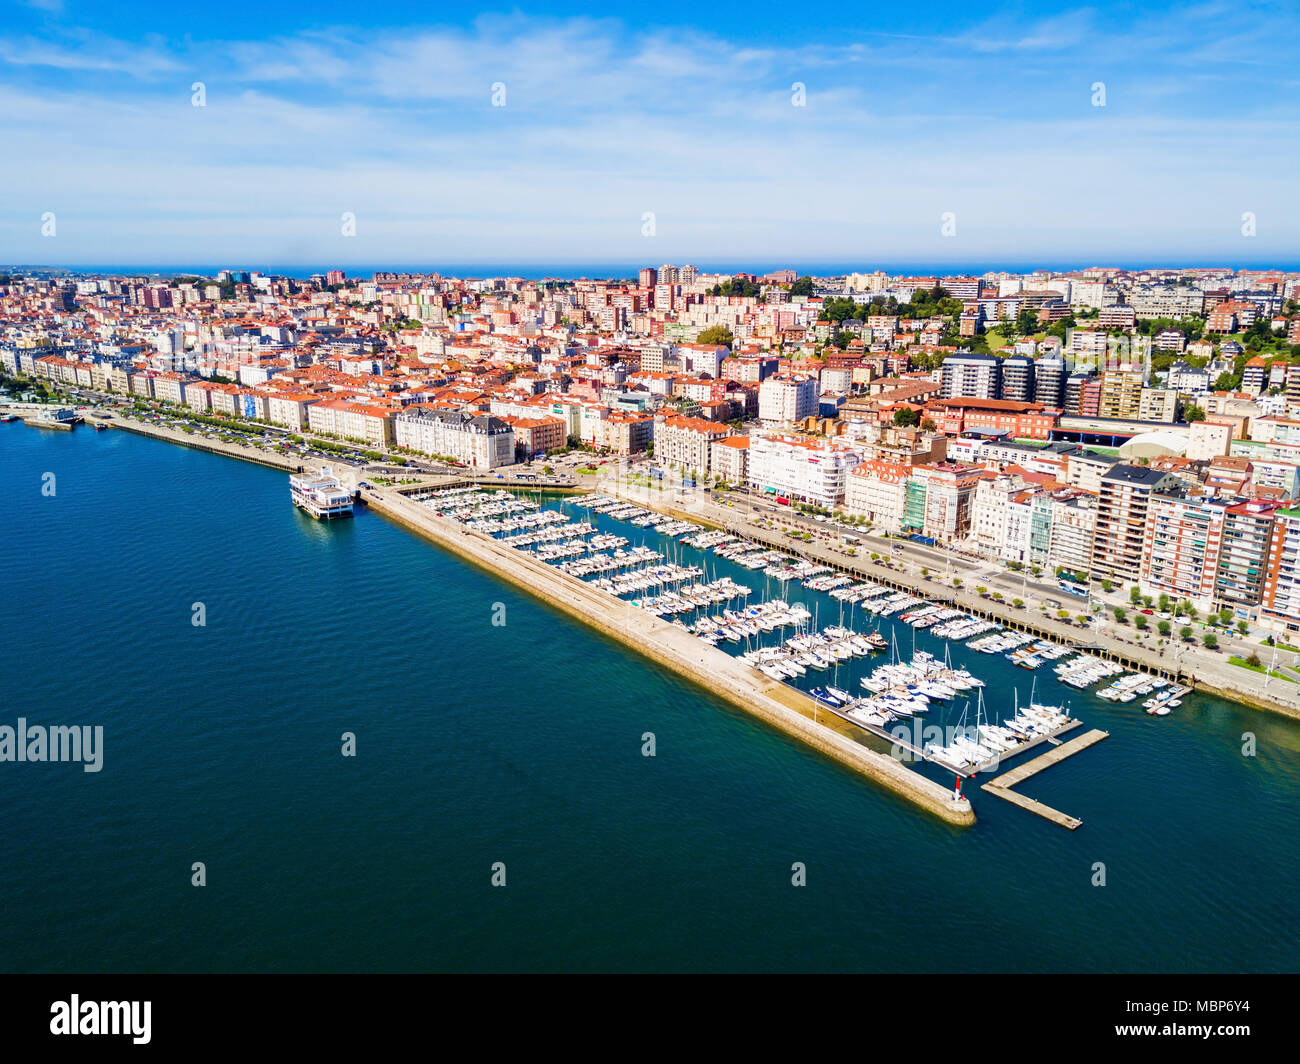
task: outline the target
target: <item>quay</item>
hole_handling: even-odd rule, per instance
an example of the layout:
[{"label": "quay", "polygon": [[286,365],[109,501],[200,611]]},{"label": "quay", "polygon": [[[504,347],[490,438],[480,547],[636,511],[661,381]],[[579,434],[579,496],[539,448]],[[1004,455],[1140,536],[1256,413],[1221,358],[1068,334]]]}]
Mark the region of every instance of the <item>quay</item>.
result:
[{"label": "quay", "polygon": [[969,801],[857,740],[854,728],[844,727],[809,696],[782,682],[757,674],[743,662],[663,620],[632,610],[625,602],[485,534],[440,517],[399,491],[371,487],[362,490],[362,501],[386,518],[575,618],[757,718],[951,824],[967,827],[976,820]]},{"label": "quay", "polygon": [[1082,820],[1068,815],[1018,793],[1013,788],[1029,778],[1108,737],[1109,733],[1098,729],[1094,729],[1039,756],[1011,770],[983,785],[982,789],[1070,830],[1075,830],[1082,824]]}]

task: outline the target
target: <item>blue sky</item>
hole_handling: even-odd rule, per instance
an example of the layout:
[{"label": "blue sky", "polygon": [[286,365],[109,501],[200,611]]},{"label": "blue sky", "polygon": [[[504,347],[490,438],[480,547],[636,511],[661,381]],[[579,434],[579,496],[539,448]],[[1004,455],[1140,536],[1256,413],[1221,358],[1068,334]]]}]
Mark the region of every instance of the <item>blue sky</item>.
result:
[{"label": "blue sky", "polygon": [[[22,0],[6,5],[0,32],[0,263],[380,263],[749,261],[766,266],[818,262],[1294,262],[1300,229],[1296,208],[1300,80],[1286,42],[1294,37],[1295,4],[1049,5],[984,6],[736,3],[464,8],[450,14],[429,4],[193,5]],[[192,107],[192,83],[204,84],[207,106]],[[1242,213],[1254,214],[1256,236],[1242,236]],[[40,235],[44,213],[54,212],[55,236]],[[342,213],[355,215],[355,236],[342,235]],[[945,211],[953,214],[955,234],[940,234]],[[805,106],[793,106],[795,82],[805,85]],[[504,86],[504,106],[492,106],[496,83]]]}]

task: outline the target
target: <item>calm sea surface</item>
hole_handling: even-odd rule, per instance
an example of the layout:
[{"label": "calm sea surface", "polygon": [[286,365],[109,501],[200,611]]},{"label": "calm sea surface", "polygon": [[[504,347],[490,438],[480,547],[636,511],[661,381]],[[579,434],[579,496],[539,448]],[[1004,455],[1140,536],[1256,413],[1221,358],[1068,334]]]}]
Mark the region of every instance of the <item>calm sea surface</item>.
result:
[{"label": "calm sea surface", "polygon": [[[291,507],[284,474],[118,432],[48,432],[0,424],[1,724],[102,724],[105,767],[97,775],[70,764],[0,763],[0,969],[11,971],[758,970],[1296,970],[1300,725],[1196,694],[1163,720],[1057,685],[1048,668],[1037,673],[1037,700],[1063,701],[1111,738],[1025,784],[1025,792],[1085,821],[1073,834],[973,789],[978,825],[953,830],[495,580],[369,513],[326,527]],[[1031,673],[954,645],[953,658],[986,678],[988,706],[997,714],[1028,695]],[[835,599],[790,586],[828,625],[840,617]],[[709,572],[780,588],[708,554]],[[638,542],[666,543],[656,533],[598,518]],[[339,755],[343,732],[356,733],[357,757]],[[490,886],[493,862],[505,862],[508,886]],[[190,886],[194,861],[206,863],[207,887]],[[791,886],[792,863],[806,864],[808,886]],[[645,731],[656,734],[658,756],[640,756]],[[1256,735],[1257,757],[1242,757],[1243,732]],[[856,690],[863,663],[837,677]],[[494,603],[505,603],[507,625],[492,626]],[[206,627],[190,623],[195,602],[205,607]],[[55,496],[41,494],[44,473],[54,473]],[[1092,886],[1095,863],[1104,863],[1106,886]],[[910,652],[912,629],[898,624],[900,645]],[[946,645],[920,633],[917,648]]]}]

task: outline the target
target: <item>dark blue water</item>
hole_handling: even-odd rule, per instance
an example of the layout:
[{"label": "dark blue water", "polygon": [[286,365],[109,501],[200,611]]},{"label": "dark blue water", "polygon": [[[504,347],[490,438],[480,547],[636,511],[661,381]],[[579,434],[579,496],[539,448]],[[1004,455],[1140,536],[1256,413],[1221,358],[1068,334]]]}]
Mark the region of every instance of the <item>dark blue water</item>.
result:
[{"label": "dark blue water", "polygon": [[[1075,711],[1112,738],[1037,778],[1027,792],[1086,821],[1073,834],[976,791],[977,826],[953,830],[372,514],[325,527],[291,508],[283,474],[117,432],[45,433],[16,423],[0,427],[2,687],[0,723],[103,724],[104,770],[92,775],[71,764],[0,764],[1,969],[14,971],[619,970],[1289,970],[1296,967],[1292,897],[1297,876],[1300,726],[1197,695],[1163,720],[1071,692]],[[1002,670],[1025,691],[1029,675],[989,656],[967,654],[993,690]],[[356,732],[358,757],[340,757],[342,732]],[[1258,757],[1240,756],[1242,732],[1258,735]],[[190,886],[192,862],[206,862],[207,887]],[[656,733],[658,757],[640,756],[643,732]],[[794,861],[807,864],[808,887],[790,885]],[[507,865],[507,887],[489,885],[496,861]],[[191,625],[192,603],[206,605],[207,627]],[[1106,864],[1107,886],[1092,887],[1094,862]],[[56,496],[41,495],[44,472],[56,474]],[[495,602],[505,603],[507,625],[491,626]]]},{"label": "dark blue water", "polygon": [[[151,263],[76,265],[66,267],[76,272],[99,276],[126,276],[139,274],[215,276],[222,269],[257,271],[269,275],[302,279],[342,268],[350,278],[371,278],[376,272],[439,273],[446,277],[516,277],[566,279],[634,278],[643,266],[659,266],[660,262],[606,261],[531,261],[476,261],[408,263],[338,263],[306,264],[264,263],[179,265]],[[1103,266],[1130,270],[1211,268],[1295,271],[1297,263],[1238,260],[1211,252],[1207,256],[1181,261],[1164,260],[1142,261],[1114,257],[1013,261],[977,257],[943,260],[893,260],[879,263],[856,260],[809,260],[793,257],[768,261],[742,260],[692,260],[701,273],[751,273],[761,275],[774,270],[795,269],[802,275],[828,277],[880,269],[892,275],[936,276],[1004,271],[1026,273],[1042,270],[1068,272]]]}]

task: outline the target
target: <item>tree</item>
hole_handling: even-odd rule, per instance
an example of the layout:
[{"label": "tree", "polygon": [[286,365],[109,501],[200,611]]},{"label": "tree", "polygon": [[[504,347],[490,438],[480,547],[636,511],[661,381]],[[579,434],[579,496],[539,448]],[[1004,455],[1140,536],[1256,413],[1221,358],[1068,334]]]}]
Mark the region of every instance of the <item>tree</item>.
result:
[{"label": "tree", "polygon": [[1170,635],[1172,628],[1171,624],[1167,621],[1161,620],[1156,627],[1160,635],[1167,638]]},{"label": "tree", "polygon": [[1148,622],[1147,617],[1140,613],[1135,615],[1134,619],[1135,627],[1140,631],[1146,629]]},{"label": "tree", "polygon": [[1225,607],[1220,610],[1218,615],[1219,623],[1225,627],[1232,624],[1234,613],[1231,608]]},{"label": "tree", "polygon": [[1249,626],[1245,619],[1237,622],[1237,626],[1238,632],[1243,636],[1248,634],[1249,630]]},{"label": "tree", "polygon": [[1215,650],[1218,645],[1217,636],[1212,632],[1207,632],[1203,638],[1203,645],[1208,649]]},{"label": "tree", "polygon": [[1179,634],[1182,640],[1186,641],[1191,639],[1194,633],[1192,626],[1185,625],[1180,628]]},{"label": "tree", "polygon": [[1101,582],[1103,591],[1108,593],[1113,590],[1114,584],[1110,579],[1103,579]]},{"label": "tree", "polygon": [[1057,617],[1062,620],[1069,620],[1069,614],[1068,610],[1064,609],[1057,610]]},{"label": "tree", "polygon": [[914,427],[918,425],[920,421],[920,414],[914,409],[904,406],[895,411],[892,419],[894,426],[905,427]]},{"label": "tree", "polygon": [[791,296],[796,296],[811,297],[814,293],[814,285],[811,277],[805,276],[799,278],[791,284],[788,291]]},{"label": "tree", "polygon": [[1130,596],[1130,602],[1135,606],[1141,602],[1142,598],[1139,586],[1134,585],[1130,589],[1129,598]]},{"label": "tree", "polygon": [[1113,611],[1116,621],[1121,624],[1126,622],[1127,616],[1127,611],[1121,607],[1115,607]]},{"label": "tree", "polygon": [[928,433],[933,433],[937,431],[937,426],[933,419],[927,417],[921,420],[920,426],[921,430]]},{"label": "tree", "polygon": [[1201,422],[1205,420],[1206,416],[1205,411],[1197,405],[1189,404],[1184,408],[1184,421],[1187,423]]},{"label": "tree", "polygon": [[1240,381],[1239,375],[1229,372],[1224,372],[1217,377],[1214,386],[1214,391],[1235,391]]},{"label": "tree", "polygon": [[715,325],[701,331],[696,338],[696,342],[702,344],[721,344],[730,348],[734,340],[734,336],[729,328],[723,325]]}]

